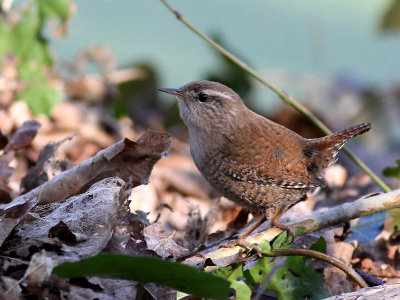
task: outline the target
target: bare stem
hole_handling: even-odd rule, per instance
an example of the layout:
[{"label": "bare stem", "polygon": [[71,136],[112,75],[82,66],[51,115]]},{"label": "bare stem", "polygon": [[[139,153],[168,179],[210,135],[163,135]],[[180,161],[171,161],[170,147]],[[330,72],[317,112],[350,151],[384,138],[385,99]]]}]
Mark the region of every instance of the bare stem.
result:
[{"label": "bare stem", "polygon": [[357,273],[349,266],[348,266],[338,259],[323,253],[314,250],[306,249],[290,248],[288,249],[283,249],[267,251],[263,251],[264,255],[269,257],[288,256],[305,256],[314,258],[328,263],[335,266],[344,272],[356,281],[357,284],[362,288],[368,287],[368,285],[361,276]]},{"label": "bare stem", "polygon": [[[304,115],[326,134],[332,133],[332,131],[308,109],[300,103],[262,78],[262,77],[241,60],[225,49],[209,37],[195,27],[190,23],[176,10],[165,0],[160,0],[177,18],[180,21],[214,48],[251,76],[269,88],[280,97],[283,101],[291,106]],[[370,168],[350,151],[346,148],[343,148],[344,151],[351,160],[362,169],[365,173],[369,175],[374,182],[381,187],[383,191],[387,192],[391,191],[390,187],[385,184]]]}]

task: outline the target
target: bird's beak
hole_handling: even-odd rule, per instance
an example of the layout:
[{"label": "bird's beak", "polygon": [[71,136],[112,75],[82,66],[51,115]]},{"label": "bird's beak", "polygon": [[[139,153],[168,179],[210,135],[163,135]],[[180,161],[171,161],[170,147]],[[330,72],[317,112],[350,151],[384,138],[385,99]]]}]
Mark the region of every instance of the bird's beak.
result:
[{"label": "bird's beak", "polygon": [[177,96],[183,97],[182,91],[181,89],[167,88],[159,88],[161,89],[157,89],[162,92],[163,92]]}]

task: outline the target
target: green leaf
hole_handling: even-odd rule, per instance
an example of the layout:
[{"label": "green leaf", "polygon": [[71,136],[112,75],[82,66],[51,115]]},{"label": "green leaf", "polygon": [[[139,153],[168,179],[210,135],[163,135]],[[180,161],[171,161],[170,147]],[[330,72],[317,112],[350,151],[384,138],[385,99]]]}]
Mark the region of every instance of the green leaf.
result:
[{"label": "green leaf", "polygon": [[32,54],[32,48],[37,46],[35,44],[42,42],[39,35],[42,27],[38,15],[37,10],[34,6],[25,11],[20,21],[12,28],[9,41],[9,51],[15,55],[19,57],[21,64],[29,63],[31,61],[39,61],[43,58],[43,53],[40,53],[40,59],[35,59],[38,53],[37,48]]},{"label": "green leaf", "polygon": [[52,108],[60,102],[62,101],[62,95],[60,91],[52,87],[45,81],[43,82],[39,82],[28,85],[25,89],[18,93],[18,99],[25,101],[28,105],[32,113],[35,115],[43,114],[48,115],[50,114]]},{"label": "green leaf", "polygon": [[[272,241],[265,240],[261,242],[259,246],[264,252],[268,252],[272,250],[281,249],[285,249],[290,248],[293,242],[293,237],[286,231],[285,231],[275,237]],[[295,237],[300,235],[304,232],[305,228],[306,227],[297,227],[293,229]]]},{"label": "green leaf", "polygon": [[398,160],[396,160],[397,166],[395,167],[388,167],[383,170],[383,175],[387,177],[391,177],[398,178],[400,179],[400,159]]},{"label": "green leaf", "polygon": [[[302,299],[321,299],[329,296],[328,291],[322,287],[324,280],[314,269],[313,264],[306,264],[306,257],[296,256],[288,257],[285,265],[281,267],[272,275],[268,284],[267,289],[276,292],[278,296],[278,299],[293,300]],[[246,283],[250,286],[255,283],[263,284],[275,264],[268,258],[261,258],[254,267],[244,272],[246,278]]]},{"label": "green leaf", "polygon": [[276,237],[271,241],[272,243],[272,247],[271,245],[272,250],[281,249],[285,249],[290,248],[291,245],[293,241],[293,237],[286,231],[284,231]]},{"label": "green leaf", "polygon": [[272,250],[280,249],[286,242],[288,238],[288,234],[287,231],[284,231],[276,237],[271,241],[272,243]]},{"label": "green leaf", "polygon": [[303,234],[303,232],[307,229],[304,227],[296,227],[293,229],[295,237],[297,237]]},{"label": "green leaf", "polygon": [[9,44],[10,37],[11,27],[6,21],[4,18],[0,18],[0,67],[2,64],[2,57],[9,51],[10,43]]},{"label": "green leaf", "polygon": [[251,286],[250,286],[245,283],[245,279],[243,271],[243,264],[233,264],[226,267],[221,268],[215,271],[215,274],[230,281],[231,283],[230,287],[236,291],[236,299],[241,300],[250,300],[252,292]]},{"label": "green leaf", "polygon": [[322,253],[326,253],[326,249],[327,247],[325,239],[322,237],[320,237],[317,242],[310,246],[310,250],[313,250],[318,251]]},{"label": "green leaf", "polygon": [[268,252],[272,250],[271,246],[270,241],[266,240],[263,240],[259,245],[259,246],[263,252]]},{"label": "green leaf", "polygon": [[56,18],[63,22],[67,21],[71,15],[70,4],[70,0],[39,0],[38,3],[41,15],[43,19]]},{"label": "green leaf", "polygon": [[158,283],[186,293],[192,294],[201,297],[205,297],[215,299],[228,299],[229,293],[229,282],[222,278],[196,269],[183,264],[171,262],[151,257],[136,257],[124,255],[101,254],[73,263],[64,263],[54,268],[53,273],[63,278],[69,278],[93,276],[107,278],[112,278],[138,281],[143,283],[152,282]]},{"label": "green leaf", "polygon": [[286,265],[280,268],[272,277],[270,283],[267,288],[277,293],[279,299],[295,300],[298,299],[321,299],[329,296],[328,291],[322,287],[324,280],[314,269],[313,264],[306,264],[306,257],[295,256],[291,257],[288,257]]},{"label": "green leaf", "polygon": [[244,272],[245,277],[246,275],[246,280],[247,284],[251,286],[252,284],[257,283],[263,283],[266,277],[272,269],[274,264],[271,258],[267,257],[262,257],[264,258],[259,259],[257,263],[254,267],[249,269]]}]

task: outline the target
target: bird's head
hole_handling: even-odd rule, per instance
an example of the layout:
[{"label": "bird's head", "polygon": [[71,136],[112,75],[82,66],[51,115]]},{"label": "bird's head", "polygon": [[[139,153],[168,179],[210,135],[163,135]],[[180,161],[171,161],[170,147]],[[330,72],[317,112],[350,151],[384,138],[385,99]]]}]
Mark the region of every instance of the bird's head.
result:
[{"label": "bird's head", "polygon": [[231,127],[237,123],[240,115],[246,108],[243,102],[238,94],[228,87],[222,84],[215,82],[203,80],[199,81],[194,81],[187,84],[178,89],[164,88],[158,90],[177,96],[181,118],[189,128],[204,129],[208,129],[213,128],[218,130],[218,127],[222,126],[226,128]]}]

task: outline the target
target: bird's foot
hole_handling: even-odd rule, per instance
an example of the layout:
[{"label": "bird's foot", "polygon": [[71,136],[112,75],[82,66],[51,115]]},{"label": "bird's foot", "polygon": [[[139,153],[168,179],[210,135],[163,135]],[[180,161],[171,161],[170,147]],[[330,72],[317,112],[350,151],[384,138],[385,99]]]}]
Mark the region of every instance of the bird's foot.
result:
[{"label": "bird's foot", "polygon": [[248,252],[252,251],[253,250],[256,252],[259,257],[262,257],[262,250],[258,245],[251,243],[244,238],[243,237],[239,237],[238,239],[233,240],[223,243],[220,244],[220,247],[223,248],[230,248],[238,246],[243,248]]},{"label": "bird's foot", "polygon": [[281,229],[285,231],[287,231],[288,235],[290,235],[293,241],[295,237],[295,235],[293,229],[289,226],[278,222],[273,220],[272,219],[271,226],[272,227],[276,227]]}]

